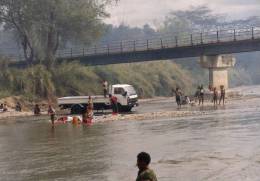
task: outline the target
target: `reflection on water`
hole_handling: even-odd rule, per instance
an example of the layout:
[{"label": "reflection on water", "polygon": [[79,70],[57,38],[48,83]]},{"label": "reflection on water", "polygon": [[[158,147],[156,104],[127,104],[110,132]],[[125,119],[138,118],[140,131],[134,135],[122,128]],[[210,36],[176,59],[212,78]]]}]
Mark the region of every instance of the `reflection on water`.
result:
[{"label": "reflection on water", "polygon": [[94,125],[90,127],[83,126],[59,125],[53,130],[48,122],[25,123],[0,126],[0,180],[20,180],[31,181],[42,180],[50,181],[55,180],[130,181],[135,179],[137,169],[135,165],[137,152],[148,151],[152,156],[152,167],[156,172],[160,181],[185,180],[219,180],[223,181],[238,180],[260,180],[260,109],[259,98],[245,101],[239,101],[235,104],[216,110],[211,110],[208,114],[171,120],[137,121],[129,121],[113,122]]}]

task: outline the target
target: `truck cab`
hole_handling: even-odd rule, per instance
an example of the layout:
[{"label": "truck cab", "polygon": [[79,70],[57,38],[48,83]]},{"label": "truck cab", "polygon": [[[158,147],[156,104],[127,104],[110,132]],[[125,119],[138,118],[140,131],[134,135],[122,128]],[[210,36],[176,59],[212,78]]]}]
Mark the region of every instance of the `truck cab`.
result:
[{"label": "truck cab", "polygon": [[124,84],[115,84],[117,85],[112,85],[109,92],[110,92],[110,94],[116,97],[117,97],[118,104],[119,108],[120,111],[127,112],[131,111],[131,110],[134,106],[138,106],[138,96],[133,86],[132,85]]}]

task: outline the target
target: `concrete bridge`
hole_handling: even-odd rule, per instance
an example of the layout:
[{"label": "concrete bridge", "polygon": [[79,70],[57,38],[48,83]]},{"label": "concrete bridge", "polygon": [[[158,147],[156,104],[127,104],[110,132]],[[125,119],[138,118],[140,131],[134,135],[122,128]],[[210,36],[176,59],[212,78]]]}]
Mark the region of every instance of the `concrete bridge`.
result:
[{"label": "concrete bridge", "polygon": [[[57,55],[57,62],[61,62],[65,60],[70,61],[79,60],[82,64],[91,65],[101,65],[138,62],[175,59],[179,58],[194,57],[200,57],[200,62],[203,68],[209,68],[209,84],[215,87],[223,85],[227,88],[228,86],[228,78],[227,69],[234,66],[235,62],[234,58],[228,54],[256,51],[260,51],[260,27],[254,27],[250,28],[228,29],[189,34],[190,35],[184,35],[180,37],[174,36],[155,37],[147,40],[129,40],[114,42],[107,44],[101,44],[90,47],[71,48],[69,49],[58,50]],[[25,62],[20,62],[16,65],[23,65]]]}]

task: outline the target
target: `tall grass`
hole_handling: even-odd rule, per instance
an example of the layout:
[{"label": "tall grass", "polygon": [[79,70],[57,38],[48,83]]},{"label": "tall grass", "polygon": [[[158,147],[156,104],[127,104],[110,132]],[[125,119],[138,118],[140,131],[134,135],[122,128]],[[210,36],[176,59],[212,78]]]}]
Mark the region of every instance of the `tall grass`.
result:
[{"label": "tall grass", "polygon": [[[207,75],[206,71],[199,71],[196,69],[193,70],[182,65],[174,63],[171,61],[164,61],[128,64],[88,67],[89,66],[84,66],[76,62],[72,63],[63,63],[55,66],[52,70],[48,71],[43,65],[39,65],[24,69],[8,68],[7,64],[3,60],[0,64],[0,97],[15,96],[22,96],[33,101],[44,99],[54,99],[61,96],[93,95],[98,94],[102,94],[102,80],[106,80],[111,84],[116,84],[120,83],[125,84],[132,84],[139,93],[143,93],[142,97],[165,96],[170,96],[172,93],[172,88],[180,87],[185,94],[193,94],[197,85],[204,83],[206,86],[207,79]],[[234,70],[230,73],[231,77],[231,80],[236,79],[236,84],[240,84],[244,82],[243,80],[248,81],[248,77],[236,70]]]}]

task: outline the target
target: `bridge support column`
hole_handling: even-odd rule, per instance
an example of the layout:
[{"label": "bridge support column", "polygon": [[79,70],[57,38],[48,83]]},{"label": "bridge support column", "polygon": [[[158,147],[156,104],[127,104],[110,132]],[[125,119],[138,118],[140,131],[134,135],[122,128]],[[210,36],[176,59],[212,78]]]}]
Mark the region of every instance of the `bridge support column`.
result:
[{"label": "bridge support column", "polygon": [[220,86],[222,85],[227,89],[229,85],[228,82],[228,68],[234,67],[235,63],[235,58],[232,56],[234,55],[208,55],[204,56],[201,56],[200,61],[200,65],[204,68],[210,69],[209,70],[209,84],[211,87],[215,87],[219,89]]}]

